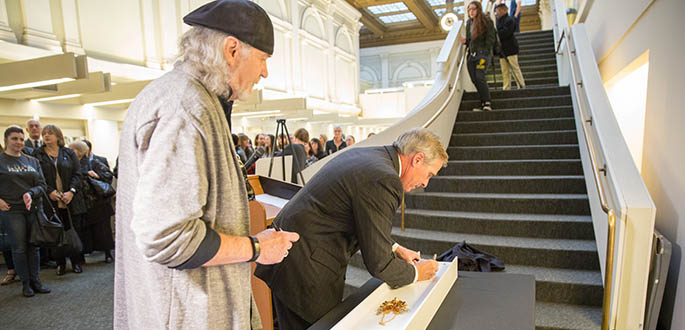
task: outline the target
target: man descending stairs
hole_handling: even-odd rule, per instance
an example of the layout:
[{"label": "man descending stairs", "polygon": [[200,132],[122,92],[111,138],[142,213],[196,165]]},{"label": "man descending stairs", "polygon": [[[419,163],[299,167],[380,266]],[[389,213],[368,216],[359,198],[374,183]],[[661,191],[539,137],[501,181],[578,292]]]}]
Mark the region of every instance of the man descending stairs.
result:
[{"label": "man descending stairs", "polygon": [[[558,87],[552,32],[521,33],[518,37],[521,46],[520,63],[527,85],[527,89],[506,91],[492,90],[493,112],[471,112],[479,102],[476,92],[464,94],[448,149],[450,160],[447,167],[431,180],[424,192],[406,194],[405,232],[401,232],[399,213],[394,219],[393,237],[401,244],[430,256],[441,253],[462,240],[504,260],[507,273],[530,274],[536,277],[536,329],[599,329],[601,321],[602,282],[580,155],[569,87]],[[348,293],[362,285],[370,276],[364,269],[361,255],[357,253],[348,269],[346,289]]]}]

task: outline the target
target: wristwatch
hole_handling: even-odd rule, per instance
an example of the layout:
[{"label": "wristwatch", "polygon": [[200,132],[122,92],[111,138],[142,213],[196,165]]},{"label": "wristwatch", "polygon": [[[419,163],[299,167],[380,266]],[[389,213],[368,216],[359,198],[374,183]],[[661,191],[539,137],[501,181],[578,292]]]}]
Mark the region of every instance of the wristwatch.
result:
[{"label": "wristwatch", "polygon": [[72,189],[71,187],[69,191],[73,193],[74,195],[76,193],[76,189],[72,187]]},{"label": "wristwatch", "polygon": [[253,255],[252,258],[247,262],[252,262],[257,260],[259,258],[260,254],[260,247],[258,239],[254,236],[249,236],[251,243]]}]

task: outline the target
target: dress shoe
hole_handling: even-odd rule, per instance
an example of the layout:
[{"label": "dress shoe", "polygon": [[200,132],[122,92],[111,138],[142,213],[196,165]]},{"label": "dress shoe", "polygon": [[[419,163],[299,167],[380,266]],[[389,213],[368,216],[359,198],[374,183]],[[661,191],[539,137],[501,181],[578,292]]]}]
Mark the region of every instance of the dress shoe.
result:
[{"label": "dress shoe", "polygon": [[34,291],[29,284],[28,281],[27,282],[23,282],[23,286],[22,293],[25,297],[30,297],[34,296]]},{"label": "dress shoe", "polygon": [[57,265],[56,270],[56,274],[59,276],[61,276],[65,274],[66,272],[66,265]]},{"label": "dress shoe", "polygon": [[113,258],[110,254],[106,254],[105,257],[105,263],[111,263],[113,262]]},{"label": "dress shoe", "polygon": [[51,292],[51,290],[43,285],[42,284],[40,281],[34,280],[30,282],[31,285],[30,285],[33,290],[34,291],[41,294],[46,294]]},{"label": "dress shoe", "polygon": [[80,264],[73,264],[72,266],[74,274],[75,273],[81,273],[83,272],[82,268]]}]

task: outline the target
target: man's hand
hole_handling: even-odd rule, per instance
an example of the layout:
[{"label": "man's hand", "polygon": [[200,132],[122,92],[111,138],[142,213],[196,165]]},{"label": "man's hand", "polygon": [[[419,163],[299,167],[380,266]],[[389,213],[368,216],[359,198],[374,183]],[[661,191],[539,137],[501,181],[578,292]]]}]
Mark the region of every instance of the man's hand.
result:
[{"label": "man's hand", "polygon": [[395,255],[401,259],[411,264],[414,264],[420,260],[420,256],[418,252],[403,247],[400,244],[395,251]]},{"label": "man's hand", "polygon": [[32,202],[32,198],[30,194],[28,192],[23,195],[23,200],[27,210],[30,210]]},{"label": "man's hand", "polygon": [[262,264],[273,264],[281,262],[290,248],[292,247],[292,243],[299,240],[299,234],[293,232],[279,231],[272,229],[267,229],[255,235],[259,241],[261,253],[256,262]]},{"label": "man's hand", "polygon": [[437,261],[433,260],[420,260],[416,265],[418,273],[418,281],[428,280],[432,278],[436,273],[438,269],[438,265]]},{"label": "man's hand", "polygon": [[0,199],[0,211],[9,211],[10,209],[10,205],[6,202],[4,200]]}]

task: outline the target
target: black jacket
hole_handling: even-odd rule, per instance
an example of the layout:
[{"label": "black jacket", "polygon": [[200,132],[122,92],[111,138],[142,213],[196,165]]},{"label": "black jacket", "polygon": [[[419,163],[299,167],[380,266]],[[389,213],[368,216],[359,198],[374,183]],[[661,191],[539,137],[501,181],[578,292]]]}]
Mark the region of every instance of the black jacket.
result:
[{"label": "black jacket", "polygon": [[482,56],[488,56],[492,55],[497,33],[493,23],[487,15],[486,18],[486,24],[487,26],[486,33],[481,35],[476,39],[472,39],[470,33],[473,20],[468,19],[466,25],[466,44],[469,48],[469,54],[474,52]]},{"label": "black jacket", "polygon": [[257,265],[255,275],[265,281],[271,288],[274,295],[307,322],[313,323],[342,301],[346,269],[351,257],[360,249],[366,267],[371,274],[395,288],[412,283],[415,276],[414,267],[393,254],[392,247],[394,241],[391,236],[392,219],[401,202],[403,187],[398,173],[399,159],[397,151],[391,146],[353,148],[347,151],[327,163],[285,206],[278,214],[275,223],[285,230],[299,233],[301,239],[294,244],[287,257],[281,263],[273,265]]},{"label": "black jacket", "polygon": [[329,155],[343,149],[348,146],[345,144],[347,143],[343,140],[342,140],[340,145],[341,146],[337,147],[336,146],[333,139],[328,141],[325,144],[325,155]]},{"label": "black jacket", "polygon": [[[66,192],[73,188],[76,192],[69,206],[69,210],[73,216],[86,213],[87,209],[84,201],[81,189],[81,182],[82,176],[79,159],[71,149],[64,147],[60,147],[57,158],[57,170],[56,172],[55,165],[45,151],[45,146],[42,146],[35,150],[33,156],[39,160],[46,182],[48,195],[56,189],[56,173],[59,172],[63,187],[63,191]],[[49,200],[45,202],[52,202],[53,207],[57,208],[57,202]],[[46,209],[51,208],[46,205]]]},{"label": "black jacket", "polygon": [[517,55],[519,52],[519,46],[516,38],[514,34],[516,26],[514,19],[507,14],[497,19],[497,31],[500,41],[502,52],[504,56],[508,56]]}]

